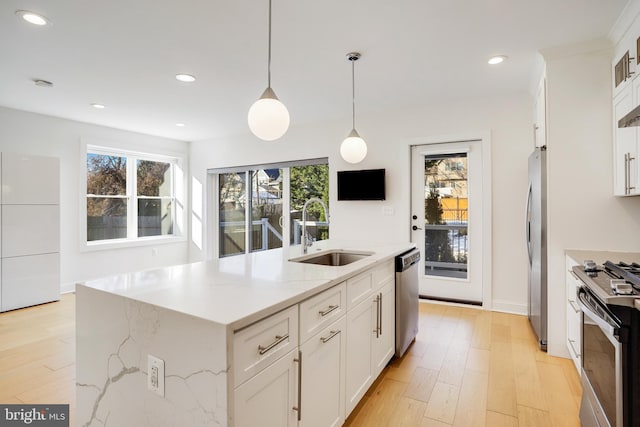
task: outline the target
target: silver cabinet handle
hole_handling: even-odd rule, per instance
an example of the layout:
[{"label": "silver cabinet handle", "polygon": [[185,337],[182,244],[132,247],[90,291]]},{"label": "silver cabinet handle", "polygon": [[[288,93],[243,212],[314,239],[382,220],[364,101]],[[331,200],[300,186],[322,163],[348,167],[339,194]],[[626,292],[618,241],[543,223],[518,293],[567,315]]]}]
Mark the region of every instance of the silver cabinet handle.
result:
[{"label": "silver cabinet handle", "polygon": [[379,302],[379,334],[382,335],[382,310],[383,312],[382,307],[383,307],[382,303],[382,299],[383,295],[381,291],[380,293]]},{"label": "silver cabinet handle", "polygon": [[380,299],[380,295],[378,294],[374,300],[372,301],[376,303],[376,326],[374,330],[372,331],[376,333],[376,338],[380,337],[379,336],[379,321]]},{"label": "silver cabinet handle", "polygon": [[630,185],[632,184],[631,179],[631,161],[636,159],[634,158],[636,157],[632,157],[631,153],[628,153],[628,168],[627,166],[628,172],[628,182],[629,194],[631,194],[631,190],[633,190],[637,187]]},{"label": "silver cabinet handle", "polygon": [[339,305],[331,305],[325,310],[320,310],[318,313],[323,317],[327,315],[340,307]]},{"label": "silver cabinet handle", "polygon": [[275,336],[275,341],[268,345],[268,346],[264,347],[260,345],[258,347],[260,356],[261,355],[263,355],[281,343],[289,338],[289,334],[286,334],[282,336],[278,335]]},{"label": "silver cabinet handle", "polygon": [[320,338],[322,342],[322,343],[326,343],[329,341],[341,332],[342,331],[339,330],[335,331],[330,331],[330,335],[326,337],[322,337]]},{"label": "silver cabinet handle", "polygon": [[296,411],[298,415],[297,420],[300,421],[301,419],[301,398],[302,390],[301,386],[302,382],[302,353],[300,350],[298,353],[298,358],[293,361],[298,363],[298,385],[297,402],[297,406],[291,408]]},{"label": "silver cabinet handle", "polygon": [[576,355],[577,357],[581,357],[581,353],[576,350],[574,345],[575,341],[576,340],[568,339],[568,342],[571,347],[573,351]]},{"label": "silver cabinet handle", "polygon": [[568,300],[568,302],[576,314],[580,313],[581,311],[579,307],[580,306],[577,306],[575,301],[573,300]]},{"label": "silver cabinet handle", "polygon": [[623,194],[627,195],[630,194],[631,190],[631,157],[631,153],[625,153],[624,157],[625,167],[624,174],[625,172],[625,193]]}]

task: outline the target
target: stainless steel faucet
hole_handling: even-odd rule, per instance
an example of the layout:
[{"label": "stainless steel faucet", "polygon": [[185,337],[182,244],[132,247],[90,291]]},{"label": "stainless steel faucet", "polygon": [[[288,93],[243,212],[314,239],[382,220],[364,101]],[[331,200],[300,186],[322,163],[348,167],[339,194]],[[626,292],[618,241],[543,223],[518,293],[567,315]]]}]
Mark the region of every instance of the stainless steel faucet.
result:
[{"label": "stainless steel faucet", "polygon": [[325,217],[328,224],[329,221],[328,210],[325,203],[321,199],[316,197],[312,197],[305,202],[303,206],[302,215],[302,234],[301,239],[303,254],[306,254],[309,247],[313,244],[313,240],[307,236],[306,227],[306,213],[307,207],[310,203],[315,202],[320,203],[323,208]]}]

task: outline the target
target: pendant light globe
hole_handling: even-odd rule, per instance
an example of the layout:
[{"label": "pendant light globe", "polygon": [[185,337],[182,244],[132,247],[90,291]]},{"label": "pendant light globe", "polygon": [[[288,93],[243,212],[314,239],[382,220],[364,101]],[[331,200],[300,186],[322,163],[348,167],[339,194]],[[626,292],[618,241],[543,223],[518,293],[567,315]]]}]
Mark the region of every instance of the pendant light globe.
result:
[{"label": "pendant light globe", "polygon": [[284,135],[289,128],[290,120],[289,112],[284,104],[280,101],[271,87],[271,35],[272,13],[272,0],[268,1],[268,52],[267,75],[267,87],[259,99],[253,103],[248,112],[248,124],[251,131],[256,137],[265,141],[272,141],[278,139]]},{"label": "pendant light globe", "polygon": [[340,154],[344,161],[353,164],[360,163],[367,156],[367,145],[363,138],[358,133],[356,130],[355,121],[355,72],[354,63],[362,56],[357,52],[351,52],[347,54],[347,59],[351,62],[352,68],[352,129],[340,146]]},{"label": "pendant light globe", "polygon": [[366,157],[367,151],[367,146],[365,141],[360,136],[356,130],[352,128],[352,130],[342,143],[340,147],[340,153],[342,158],[347,162],[353,164],[359,163]]},{"label": "pendant light globe", "polygon": [[251,131],[255,136],[265,141],[272,141],[280,138],[287,132],[290,122],[290,118],[289,113],[286,107],[277,97],[272,89],[268,87],[259,99],[253,103],[248,112],[248,124]]}]

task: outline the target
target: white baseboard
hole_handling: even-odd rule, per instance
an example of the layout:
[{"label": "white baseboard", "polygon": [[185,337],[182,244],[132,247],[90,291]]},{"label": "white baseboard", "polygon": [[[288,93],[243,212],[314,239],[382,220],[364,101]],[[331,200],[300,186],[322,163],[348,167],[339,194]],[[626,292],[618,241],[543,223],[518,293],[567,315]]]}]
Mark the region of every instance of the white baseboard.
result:
[{"label": "white baseboard", "polygon": [[61,284],[60,290],[61,294],[70,293],[76,292],[75,291],[75,283],[63,283],[65,284]]},{"label": "white baseboard", "polygon": [[508,301],[493,300],[491,310],[494,311],[520,315],[528,315],[528,306],[526,305],[513,303]]}]

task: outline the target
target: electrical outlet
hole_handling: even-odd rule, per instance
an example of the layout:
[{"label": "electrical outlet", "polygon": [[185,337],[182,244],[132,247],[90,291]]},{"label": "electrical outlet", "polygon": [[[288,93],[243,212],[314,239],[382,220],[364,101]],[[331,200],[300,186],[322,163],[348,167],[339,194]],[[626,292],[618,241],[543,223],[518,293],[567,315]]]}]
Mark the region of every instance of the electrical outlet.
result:
[{"label": "electrical outlet", "polygon": [[393,207],[391,206],[383,206],[382,212],[384,216],[393,216],[395,213],[395,211]]},{"label": "electrical outlet", "polygon": [[148,374],[147,372],[148,380],[148,389],[153,392],[160,396],[164,397],[165,376],[164,361],[163,360],[151,355],[148,355]]}]

